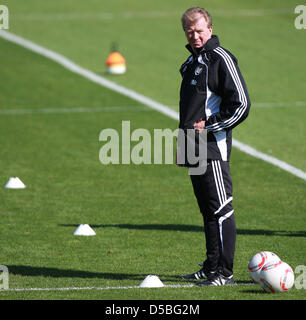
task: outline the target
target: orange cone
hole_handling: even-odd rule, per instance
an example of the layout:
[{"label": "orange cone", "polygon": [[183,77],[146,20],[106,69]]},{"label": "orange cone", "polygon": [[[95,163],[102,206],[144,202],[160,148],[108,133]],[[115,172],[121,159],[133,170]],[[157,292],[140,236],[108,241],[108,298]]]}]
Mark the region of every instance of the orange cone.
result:
[{"label": "orange cone", "polygon": [[122,74],[126,72],[126,66],[124,57],[119,53],[115,51],[110,54],[106,60],[105,64],[107,65],[107,72],[111,74]]}]

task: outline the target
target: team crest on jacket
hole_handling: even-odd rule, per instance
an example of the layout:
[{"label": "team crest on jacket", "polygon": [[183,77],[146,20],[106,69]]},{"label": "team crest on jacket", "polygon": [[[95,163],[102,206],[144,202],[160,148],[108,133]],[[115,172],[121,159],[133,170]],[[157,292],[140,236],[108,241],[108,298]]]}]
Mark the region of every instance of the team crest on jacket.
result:
[{"label": "team crest on jacket", "polygon": [[195,70],[195,75],[198,75],[202,72],[203,68],[202,67],[198,66]]}]

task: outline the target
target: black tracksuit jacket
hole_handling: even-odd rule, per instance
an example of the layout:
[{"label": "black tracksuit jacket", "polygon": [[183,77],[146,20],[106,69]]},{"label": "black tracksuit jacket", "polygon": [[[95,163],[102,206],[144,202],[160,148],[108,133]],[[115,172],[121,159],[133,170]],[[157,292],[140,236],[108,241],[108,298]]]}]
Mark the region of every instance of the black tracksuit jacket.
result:
[{"label": "black tracksuit jacket", "polygon": [[192,53],[181,67],[180,71],[182,78],[180,93],[180,119],[179,128],[184,130],[193,128],[194,123],[200,120],[205,120],[205,128],[207,131],[207,159],[229,161],[231,151],[232,139],[232,129],[244,120],[248,115],[251,104],[245,82],[238,67],[237,60],[230,52],[220,46],[218,38],[215,34],[209,39],[204,46],[194,53],[189,44],[185,47]]}]

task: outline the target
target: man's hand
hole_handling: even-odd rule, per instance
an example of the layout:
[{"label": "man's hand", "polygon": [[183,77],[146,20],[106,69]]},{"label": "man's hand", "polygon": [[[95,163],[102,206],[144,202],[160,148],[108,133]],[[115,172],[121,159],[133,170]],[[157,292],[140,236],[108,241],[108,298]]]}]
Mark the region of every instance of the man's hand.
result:
[{"label": "man's hand", "polygon": [[195,122],[193,126],[196,131],[200,132],[200,133],[204,131],[205,126],[205,122],[204,120],[200,120],[196,122],[196,124]]}]

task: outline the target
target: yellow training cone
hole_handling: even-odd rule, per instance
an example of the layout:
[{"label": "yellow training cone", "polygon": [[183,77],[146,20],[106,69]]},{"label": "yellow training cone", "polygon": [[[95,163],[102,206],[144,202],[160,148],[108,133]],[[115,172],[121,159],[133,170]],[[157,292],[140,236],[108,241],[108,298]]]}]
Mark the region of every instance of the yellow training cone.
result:
[{"label": "yellow training cone", "polygon": [[126,72],[126,66],[124,57],[119,53],[117,52],[112,52],[108,57],[106,60],[107,69],[108,73],[113,74],[122,74]]}]

